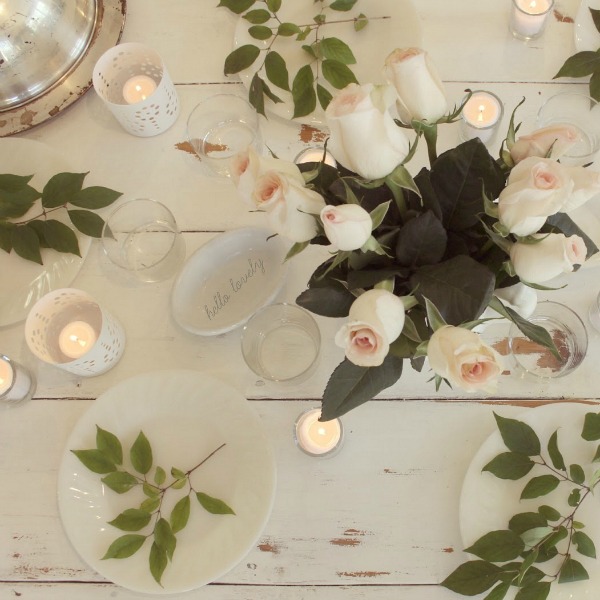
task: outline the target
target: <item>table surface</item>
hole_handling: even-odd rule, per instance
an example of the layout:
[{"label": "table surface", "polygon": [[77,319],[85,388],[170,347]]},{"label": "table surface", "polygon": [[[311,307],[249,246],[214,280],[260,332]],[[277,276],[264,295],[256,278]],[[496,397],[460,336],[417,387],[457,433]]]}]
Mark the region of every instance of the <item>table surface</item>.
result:
[{"label": "table surface", "polygon": [[[447,388],[436,396],[428,374],[405,371],[400,381],[373,401],[345,416],[346,441],[341,453],[327,460],[310,459],[295,448],[290,429],[300,411],[318,405],[329,374],[343,356],[332,340],[339,321],[318,318],[323,340],[320,363],[312,378],[295,386],[260,381],[245,367],[239,347],[240,329],[214,338],[197,337],[178,328],[170,314],[169,298],[173,280],[154,284],[131,283],[113,269],[95,241],[73,286],[88,292],[125,324],[127,347],[120,364],[102,376],[83,379],[38,362],[27,350],[21,323],[0,330],[0,350],[34,369],[39,384],[33,401],[1,412],[0,418],[0,598],[58,599],[137,598],[141,596],[106,581],[79,558],[63,531],[56,502],[57,472],[67,439],[75,424],[101,393],[131,376],[162,369],[195,369],[226,381],[247,397],[263,421],[274,448],[279,475],[273,512],[258,542],[235,568],[212,584],[184,596],[205,599],[263,598],[267,599],[344,598],[443,600],[457,596],[437,585],[465,558],[459,533],[458,506],[462,480],[473,455],[495,427],[493,411],[508,417],[551,400],[597,402],[598,371],[593,358],[600,350],[599,336],[591,332],[588,356],[574,375],[547,383],[504,376],[495,398],[468,396]],[[163,57],[181,100],[181,114],[171,130],[152,138],[136,138],[123,131],[93,91],[53,119],[17,136],[38,140],[65,154],[76,169],[91,171],[90,180],[124,192],[124,198],[151,197],[168,204],[184,232],[188,255],[220,232],[248,225],[264,226],[264,217],[240,203],[230,182],[205,175],[195,157],[182,150],[187,116],[196,102],[218,91],[241,88],[239,79],[222,75],[223,60],[231,49],[236,18],[214,0],[129,0],[123,40],[149,44]],[[513,108],[525,96],[519,115],[525,132],[534,128],[535,113],[548,96],[565,89],[587,90],[585,80],[551,79],[567,57],[574,53],[573,20],[579,3],[574,0],[557,0],[543,38],[525,43],[512,38],[508,30],[509,0],[414,0],[424,48],[429,52],[445,82],[450,102],[459,103],[466,88],[493,90],[504,102],[503,132]],[[291,159],[321,133],[294,123],[262,119],[263,137],[278,156]],[[568,279],[569,286],[551,294],[583,315],[600,286],[597,269],[583,269]],[[304,288],[311,271],[326,256],[323,250],[312,249],[293,259],[279,299],[292,301]],[[458,125],[441,128],[440,149],[448,148],[458,143]]]}]

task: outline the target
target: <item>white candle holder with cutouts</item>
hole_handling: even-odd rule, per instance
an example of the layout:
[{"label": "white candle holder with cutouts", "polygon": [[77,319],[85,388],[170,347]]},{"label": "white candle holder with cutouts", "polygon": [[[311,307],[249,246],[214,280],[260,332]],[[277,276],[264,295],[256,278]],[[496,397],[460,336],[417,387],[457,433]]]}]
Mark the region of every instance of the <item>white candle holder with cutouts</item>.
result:
[{"label": "white candle holder with cutouts", "polygon": [[27,344],[34,355],[42,361],[77,375],[86,376],[100,375],[115,366],[122,356],[125,346],[125,334],[123,328],[116,318],[104,309],[86,292],[71,288],[62,288],[46,294],[32,307],[25,324],[25,333]]},{"label": "white candle holder with cutouts", "polygon": [[155,51],[142,44],[136,43],[124,43],[109,49],[96,63],[93,74],[93,86],[97,93],[118,121],[127,132],[140,137],[150,137],[166,131],[175,121],[179,113],[179,100],[172,82],[161,58]]}]

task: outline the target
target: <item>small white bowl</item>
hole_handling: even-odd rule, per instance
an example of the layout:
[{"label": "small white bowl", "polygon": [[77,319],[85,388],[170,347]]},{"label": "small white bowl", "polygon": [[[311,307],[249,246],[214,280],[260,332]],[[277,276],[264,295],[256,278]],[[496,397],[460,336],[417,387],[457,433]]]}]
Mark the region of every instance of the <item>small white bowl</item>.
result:
[{"label": "small white bowl", "polygon": [[210,336],[228,332],[243,324],[258,310],[273,300],[284,284],[287,267],[284,261],[287,251],[286,243],[271,231],[259,228],[242,228],[219,235],[197,250],[185,263],[174,284],[171,297],[171,306],[174,319],[182,328],[197,335]]}]

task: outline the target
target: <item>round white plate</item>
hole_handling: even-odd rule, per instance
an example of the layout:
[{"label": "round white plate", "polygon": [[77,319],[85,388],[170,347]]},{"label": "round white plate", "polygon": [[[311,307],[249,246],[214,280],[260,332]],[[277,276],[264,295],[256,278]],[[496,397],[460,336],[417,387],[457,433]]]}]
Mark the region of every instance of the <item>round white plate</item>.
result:
[{"label": "round white plate", "polygon": [[246,322],[254,312],[274,299],[284,283],[287,266],[284,261],[288,248],[280,236],[274,236],[272,231],[260,228],[241,228],[217,236],[200,248],[189,258],[180,272],[174,284],[171,299],[172,313],[177,323],[191,333],[208,336],[227,332]]},{"label": "round white plate", "polygon": [[[538,465],[525,477],[516,481],[502,480],[487,472],[482,472],[483,467],[497,455],[507,450],[497,429],[482,445],[473,459],[466,474],[461,493],[459,513],[461,534],[464,547],[468,547],[484,534],[494,530],[507,529],[510,518],[516,514],[524,512],[536,512],[539,505],[548,504],[568,514],[573,510],[566,504],[570,488],[562,483],[553,493],[534,499],[519,501],[523,487],[531,477],[550,472]],[[591,464],[597,444],[583,440],[581,434],[586,412],[600,412],[600,406],[580,404],[570,402],[545,405],[525,411],[514,418],[530,425],[539,437],[544,455],[548,456],[546,449],[550,436],[558,429],[558,444],[567,465],[575,463],[585,468]],[[584,565],[590,576],[590,580],[564,584],[552,584],[548,600],[596,600],[600,595],[600,574],[597,561],[573,551],[573,557]],[[596,547],[600,549],[600,512],[596,495],[587,498],[577,513],[577,519],[586,525],[584,531],[594,540]],[[551,572],[556,565],[552,560],[540,565],[541,570]]]},{"label": "round white plate", "polygon": [[[59,470],[58,493],[60,515],[67,535],[79,555],[93,568],[112,582],[138,592],[164,594],[188,591],[213,581],[232,569],[256,543],[270,515],[275,491],[275,463],[271,447],[259,417],[249,403],[235,390],[219,381],[194,371],[179,370],[148,373],[126,380],[101,395],[78,422],[69,438]],[[123,444],[125,465],[129,465],[129,448],[142,430],[152,446],[154,466],[162,466],[167,473],[167,483],[171,481],[169,474],[172,466],[185,472],[199,463],[222,444],[227,444],[193,473],[192,480],[195,489],[223,500],[235,511],[236,515],[211,515],[202,508],[193,495],[188,525],[177,534],[177,545],[172,560],[165,569],[161,588],[150,574],[148,563],[150,540],[130,558],[101,560],[109,545],[124,532],[106,524],[125,509],[135,507],[146,497],[136,488],[119,495],[101,484],[101,475],[90,472],[70,450],[95,448],[96,425],[115,434]],[[167,518],[173,506],[186,493],[186,488],[167,492],[161,513]]]},{"label": "round white plate", "polygon": [[[49,249],[42,249],[41,253],[44,265],[40,265],[24,259],[12,252],[8,254],[0,249],[0,272],[7,284],[0,286],[0,327],[16,323],[25,319],[31,307],[45,294],[56,289],[69,286],[79,271],[90,246],[90,238],[76,232],[82,257],[71,254],[65,254]],[[0,143],[0,172],[19,175],[35,175],[29,183],[40,192],[49,178],[58,173],[72,171],[67,160],[52,148],[39,142],[21,138],[1,138]],[[19,220],[34,216],[40,212],[39,200],[30,211]],[[58,210],[53,217],[68,223],[68,217]]]},{"label": "round white plate", "polygon": [[594,24],[590,13],[589,8],[600,9],[600,0],[582,0],[574,21],[574,29],[575,47],[578,52],[585,51],[597,51],[600,47],[600,34]]},{"label": "round white plate", "polygon": [[[357,33],[351,23],[334,23],[324,26],[321,30],[323,36],[340,38],[351,48],[357,62],[350,67],[360,83],[383,83],[383,68],[386,57],[396,48],[421,46],[421,30],[419,18],[410,0],[380,0],[376,1],[358,0],[350,12],[326,11],[329,21],[353,18],[363,12],[370,20],[366,27]],[[313,41],[310,36],[304,43],[297,42],[294,37],[279,37],[272,46],[285,59],[290,77],[290,88],[296,72],[306,63],[307,53],[300,47]],[[313,23],[312,19],[319,11],[313,0],[296,0],[292,2],[284,2],[278,14],[281,20],[298,24]],[[265,105],[270,113],[285,119],[291,119],[293,114],[293,102],[291,94],[267,82],[271,90],[284,102],[274,103],[266,98]],[[253,39],[248,32],[249,22],[240,17],[234,33],[234,47],[251,44],[266,48],[272,40],[261,41]],[[295,120],[299,122],[319,124],[324,122],[324,114],[317,100],[317,109],[311,114]],[[248,90],[253,76],[262,62],[260,58],[239,76]],[[323,85],[333,94],[336,90],[321,77]],[[388,17],[381,20],[375,17]]]}]

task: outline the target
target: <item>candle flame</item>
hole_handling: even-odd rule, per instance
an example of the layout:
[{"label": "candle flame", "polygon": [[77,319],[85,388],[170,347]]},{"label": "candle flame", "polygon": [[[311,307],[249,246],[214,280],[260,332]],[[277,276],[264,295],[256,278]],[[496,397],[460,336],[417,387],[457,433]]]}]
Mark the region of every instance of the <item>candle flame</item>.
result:
[{"label": "candle flame", "polygon": [[322,427],[320,427],[317,429],[317,433],[320,435],[325,435],[326,433],[326,429]]},{"label": "candle flame", "polygon": [[86,340],[79,338],[77,335],[71,334],[69,336],[70,341],[77,344],[82,348],[86,347],[88,342]]},{"label": "candle flame", "polygon": [[477,120],[480,122],[484,121],[483,120],[483,114],[485,111],[485,107],[482,103],[478,108],[478,113]]},{"label": "candle flame", "polygon": [[529,5],[530,8],[532,9],[536,8],[537,4],[537,2],[536,0],[532,0]]},{"label": "candle flame", "polygon": [[[135,87],[136,92],[142,92],[143,89],[141,85],[140,84],[136,84]],[[141,100],[146,100],[148,96],[142,93],[140,94]]]}]

